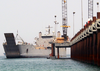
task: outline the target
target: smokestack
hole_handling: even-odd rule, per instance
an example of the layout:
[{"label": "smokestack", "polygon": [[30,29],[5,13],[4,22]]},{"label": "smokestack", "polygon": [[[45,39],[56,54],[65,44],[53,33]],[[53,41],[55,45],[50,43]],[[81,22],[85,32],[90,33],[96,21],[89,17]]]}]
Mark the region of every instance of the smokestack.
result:
[{"label": "smokestack", "polygon": [[57,33],[57,37],[60,37],[61,35],[59,30]]},{"label": "smokestack", "polygon": [[42,32],[39,32],[39,38],[41,38],[42,34]]}]

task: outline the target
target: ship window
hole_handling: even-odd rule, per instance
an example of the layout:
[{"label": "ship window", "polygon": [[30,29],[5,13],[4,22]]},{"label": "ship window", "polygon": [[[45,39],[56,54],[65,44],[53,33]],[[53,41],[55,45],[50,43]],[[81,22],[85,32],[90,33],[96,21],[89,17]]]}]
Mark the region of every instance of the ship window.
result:
[{"label": "ship window", "polygon": [[42,38],[53,38],[53,36],[42,36]]},{"label": "ship window", "polygon": [[47,49],[51,49],[51,47],[47,47]]},{"label": "ship window", "polygon": [[27,48],[26,53],[28,53],[28,49]]}]

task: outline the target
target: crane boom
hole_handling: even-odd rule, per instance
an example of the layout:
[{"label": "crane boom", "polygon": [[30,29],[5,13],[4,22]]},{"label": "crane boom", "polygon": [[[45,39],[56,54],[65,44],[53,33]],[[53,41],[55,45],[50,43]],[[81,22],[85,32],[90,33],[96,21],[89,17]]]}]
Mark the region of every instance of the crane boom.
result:
[{"label": "crane boom", "polygon": [[[62,0],[62,24],[63,26],[67,26],[67,1],[66,0]],[[63,28],[63,36],[65,39],[66,41],[67,37],[66,39],[67,33],[67,27],[63,27],[62,30]]]},{"label": "crane boom", "polygon": [[88,0],[88,18],[92,18],[93,16],[93,0]]}]

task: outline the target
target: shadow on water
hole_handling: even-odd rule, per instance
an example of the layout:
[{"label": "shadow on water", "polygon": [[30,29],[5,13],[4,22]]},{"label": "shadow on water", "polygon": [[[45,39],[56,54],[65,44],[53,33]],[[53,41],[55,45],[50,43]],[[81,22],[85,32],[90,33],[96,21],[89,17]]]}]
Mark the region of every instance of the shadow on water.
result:
[{"label": "shadow on water", "polygon": [[95,64],[85,62],[72,59],[73,61],[86,65],[86,66],[95,67],[99,69],[100,69],[100,66],[94,65]]}]

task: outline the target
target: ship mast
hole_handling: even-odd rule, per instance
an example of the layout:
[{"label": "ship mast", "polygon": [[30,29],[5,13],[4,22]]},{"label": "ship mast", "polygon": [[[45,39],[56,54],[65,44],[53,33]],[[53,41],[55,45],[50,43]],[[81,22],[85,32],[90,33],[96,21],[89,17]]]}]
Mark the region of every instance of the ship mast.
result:
[{"label": "ship mast", "polygon": [[47,26],[49,27],[45,27],[48,28],[48,34],[50,34],[50,28],[53,28],[49,26],[51,25]]},{"label": "ship mast", "polygon": [[[18,35],[18,31],[17,29],[16,39],[19,40],[20,40],[24,43],[25,43],[23,39]],[[19,38],[18,39],[18,37],[19,37]]]}]

